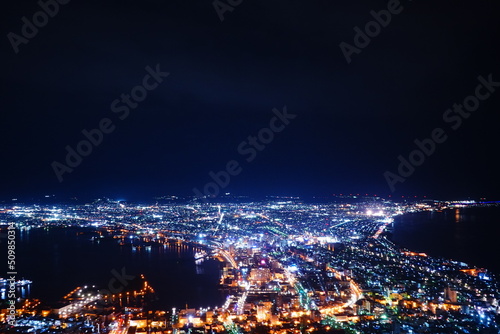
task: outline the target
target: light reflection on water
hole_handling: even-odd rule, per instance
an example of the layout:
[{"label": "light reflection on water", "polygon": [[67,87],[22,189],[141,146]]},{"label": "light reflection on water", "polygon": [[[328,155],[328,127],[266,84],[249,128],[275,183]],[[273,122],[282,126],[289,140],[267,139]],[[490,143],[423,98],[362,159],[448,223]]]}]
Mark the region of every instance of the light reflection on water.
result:
[{"label": "light reflection on water", "polygon": [[112,277],[111,270],[119,270],[126,267],[126,273],[132,275],[144,274],[157,293],[162,307],[169,308],[187,303],[195,307],[220,305],[225,296],[218,288],[220,277],[220,270],[218,262],[214,260],[207,260],[197,263],[194,258],[195,250],[183,243],[171,243],[164,245],[143,246],[133,248],[129,245],[120,245],[118,240],[99,239],[91,240],[90,230],[82,228],[52,228],[47,230],[41,229],[33,229],[24,231],[18,235],[18,279],[25,278],[33,281],[31,288],[19,289],[19,295],[29,296],[53,304],[79,285],[94,284],[105,287]]}]

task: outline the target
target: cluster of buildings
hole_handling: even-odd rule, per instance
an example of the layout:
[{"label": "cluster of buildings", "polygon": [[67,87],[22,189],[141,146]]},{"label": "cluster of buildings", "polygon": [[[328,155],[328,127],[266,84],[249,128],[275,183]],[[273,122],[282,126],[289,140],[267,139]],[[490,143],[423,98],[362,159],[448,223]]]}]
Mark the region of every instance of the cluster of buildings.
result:
[{"label": "cluster of buildings", "polygon": [[448,259],[435,258],[398,247],[387,236],[396,215],[427,210],[458,210],[463,207],[485,205],[485,203],[428,201],[398,203],[375,197],[344,197],[337,201],[307,203],[299,199],[273,198],[266,201],[228,201],[224,203],[193,202],[158,203],[145,205],[105,200],[83,205],[13,205],[0,207],[0,224],[6,225],[14,221],[19,229],[79,226],[97,231],[97,238],[112,238],[120,245],[133,247],[139,250],[176,243],[188,245],[195,250],[194,262],[214,257],[222,262],[220,284],[227,296],[225,303],[218,307],[195,309],[181,306],[170,310],[152,310],[147,303],[155,291],[144,278],[116,295],[93,287],[77,288],[63,297],[64,305],[58,309],[42,310],[39,301],[19,299],[17,326],[3,326],[2,332],[93,332],[117,334],[132,334],[136,332],[189,333],[489,333],[499,333],[499,298],[498,283],[493,274],[484,269]]}]

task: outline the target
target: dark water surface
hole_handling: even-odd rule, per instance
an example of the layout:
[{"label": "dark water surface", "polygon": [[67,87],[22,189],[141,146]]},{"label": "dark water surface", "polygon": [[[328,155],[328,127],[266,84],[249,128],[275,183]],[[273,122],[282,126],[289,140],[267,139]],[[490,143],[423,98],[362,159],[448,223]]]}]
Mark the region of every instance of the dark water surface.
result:
[{"label": "dark water surface", "polygon": [[91,241],[91,231],[83,228],[52,228],[48,230],[40,229],[32,229],[28,231],[19,231],[17,238],[17,265],[18,279],[25,278],[33,281],[30,292],[31,298],[37,298],[52,304],[79,285],[95,285],[105,288],[113,277],[112,270],[120,272],[124,269],[127,275],[144,275],[157,294],[159,306],[165,309],[173,307],[202,307],[223,305],[225,297],[218,287],[220,276],[220,263],[215,260],[208,260],[199,265],[195,264],[193,249],[187,245],[166,247],[154,246],[148,249],[133,250],[131,246],[120,246],[114,239],[102,239],[98,242]]},{"label": "dark water surface", "polygon": [[422,212],[396,217],[394,225],[393,240],[398,244],[411,250],[426,252],[428,255],[453,259],[488,269],[500,277],[500,207],[487,207],[485,208],[470,208],[455,210],[445,210],[441,212]]},{"label": "dark water surface", "polygon": [[[19,231],[17,238],[17,265],[18,279],[23,277],[34,282],[30,289],[30,296],[49,303],[57,302],[64,295],[78,286],[93,284],[105,287],[114,275],[110,272],[114,269],[120,272],[124,268],[127,275],[135,275],[144,274],[159,298],[159,306],[165,309],[173,307],[185,307],[186,303],[191,307],[213,306],[222,305],[225,298],[224,293],[219,290],[220,267],[218,262],[214,260],[205,261],[202,265],[196,265],[193,256],[195,251],[188,246],[176,247],[153,247],[134,251],[130,246],[121,246],[114,240],[91,241],[90,230],[79,228],[52,228],[48,230],[40,229],[32,229],[28,231]],[[415,251],[425,252],[432,256],[449,258],[492,270],[500,278],[500,208],[470,208],[457,210],[446,210],[442,212],[424,212],[396,217],[392,239],[400,245]],[[2,269],[6,272],[6,264],[2,264]]]}]

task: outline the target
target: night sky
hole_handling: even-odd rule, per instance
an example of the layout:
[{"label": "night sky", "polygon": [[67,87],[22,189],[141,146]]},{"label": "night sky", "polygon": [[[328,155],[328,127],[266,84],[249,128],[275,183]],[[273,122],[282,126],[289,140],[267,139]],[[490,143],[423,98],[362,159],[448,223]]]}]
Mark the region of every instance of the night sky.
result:
[{"label": "night sky", "polygon": [[[52,15],[35,14],[43,9],[37,1],[10,1],[3,4],[0,21],[2,36],[1,119],[2,182],[0,195],[3,199],[54,194],[60,198],[75,196],[109,196],[115,198],[149,198],[168,194],[193,195],[195,186],[201,193],[212,179],[209,173],[226,170],[228,162],[239,173],[218,181],[217,192],[247,195],[319,195],[365,193],[396,197],[415,195],[447,199],[477,198],[500,199],[498,154],[500,109],[500,6],[497,1],[373,1],[219,0],[217,12],[212,1],[127,0],[117,1],[61,0],[55,13],[54,0],[50,0]],[[436,128],[443,129],[432,153],[413,153],[413,161],[419,164],[404,177],[398,173],[399,155],[406,160],[417,147],[414,141],[428,139]],[[77,150],[77,144],[86,138],[82,131],[97,129],[103,121],[108,132],[96,135],[97,145],[90,144],[92,151],[70,167],[66,163],[67,147]],[[460,113],[447,110],[466,100],[474,111]],[[369,24],[369,44],[361,35],[375,14],[383,23]],[[396,179],[393,192],[386,179],[388,171]],[[142,101],[119,101],[133,92]],[[480,75],[488,85],[478,88],[482,101],[476,97]],[[346,58],[340,46],[343,41],[351,52]],[[35,19],[39,26],[36,34],[28,27]],[[252,146],[249,136],[257,136],[257,146]],[[270,131],[270,121],[279,132]],[[53,167],[59,166],[59,179]]]}]

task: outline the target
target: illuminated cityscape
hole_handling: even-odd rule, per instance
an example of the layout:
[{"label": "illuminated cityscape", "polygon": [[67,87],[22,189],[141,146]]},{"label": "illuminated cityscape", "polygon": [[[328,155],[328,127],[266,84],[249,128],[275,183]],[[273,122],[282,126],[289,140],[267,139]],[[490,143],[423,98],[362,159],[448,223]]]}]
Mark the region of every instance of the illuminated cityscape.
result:
[{"label": "illuminated cityscape", "polygon": [[2,33],[0,151],[0,334],[500,334],[500,167],[498,153],[500,114],[500,1],[326,0],[104,0],[5,0],[0,15]]},{"label": "illuminated cityscape", "polygon": [[[150,307],[158,287],[151,286],[147,279],[149,273],[130,273],[117,267],[108,286],[100,287],[88,282],[61,296],[57,307],[48,307],[44,301],[18,295],[15,307],[16,324],[3,328],[9,332],[94,333],[131,334],[137,332],[176,333],[486,333],[498,331],[499,293],[496,278],[490,271],[450,259],[436,258],[396,246],[389,238],[396,217],[415,212],[459,212],[465,208],[492,206],[497,204],[469,201],[436,201],[428,200],[395,202],[378,197],[358,196],[338,196],[335,201],[310,203],[291,197],[275,197],[262,201],[239,200],[216,203],[203,200],[193,201],[163,201],[152,204],[137,204],[104,199],[81,205],[2,205],[0,216],[5,233],[14,222],[18,235],[38,229],[51,230],[77,228],[95,233],[90,242],[109,240],[117,247],[129,248],[136,252],[149,252],[157,247],[175,251],[186,247],[192,250],[192,260],[199,264],[208,259],[215,259],[219,262],[220,286],[225,296],[223,304],[197,308],[179,305],[171,309],[155,309]],[[27,280],[15,282],[16,290],[38,283]],[[3,279],[2,300],[6,299],[10,283]],[[9,308],[3,306],[0,320],[7,322]]]}]

